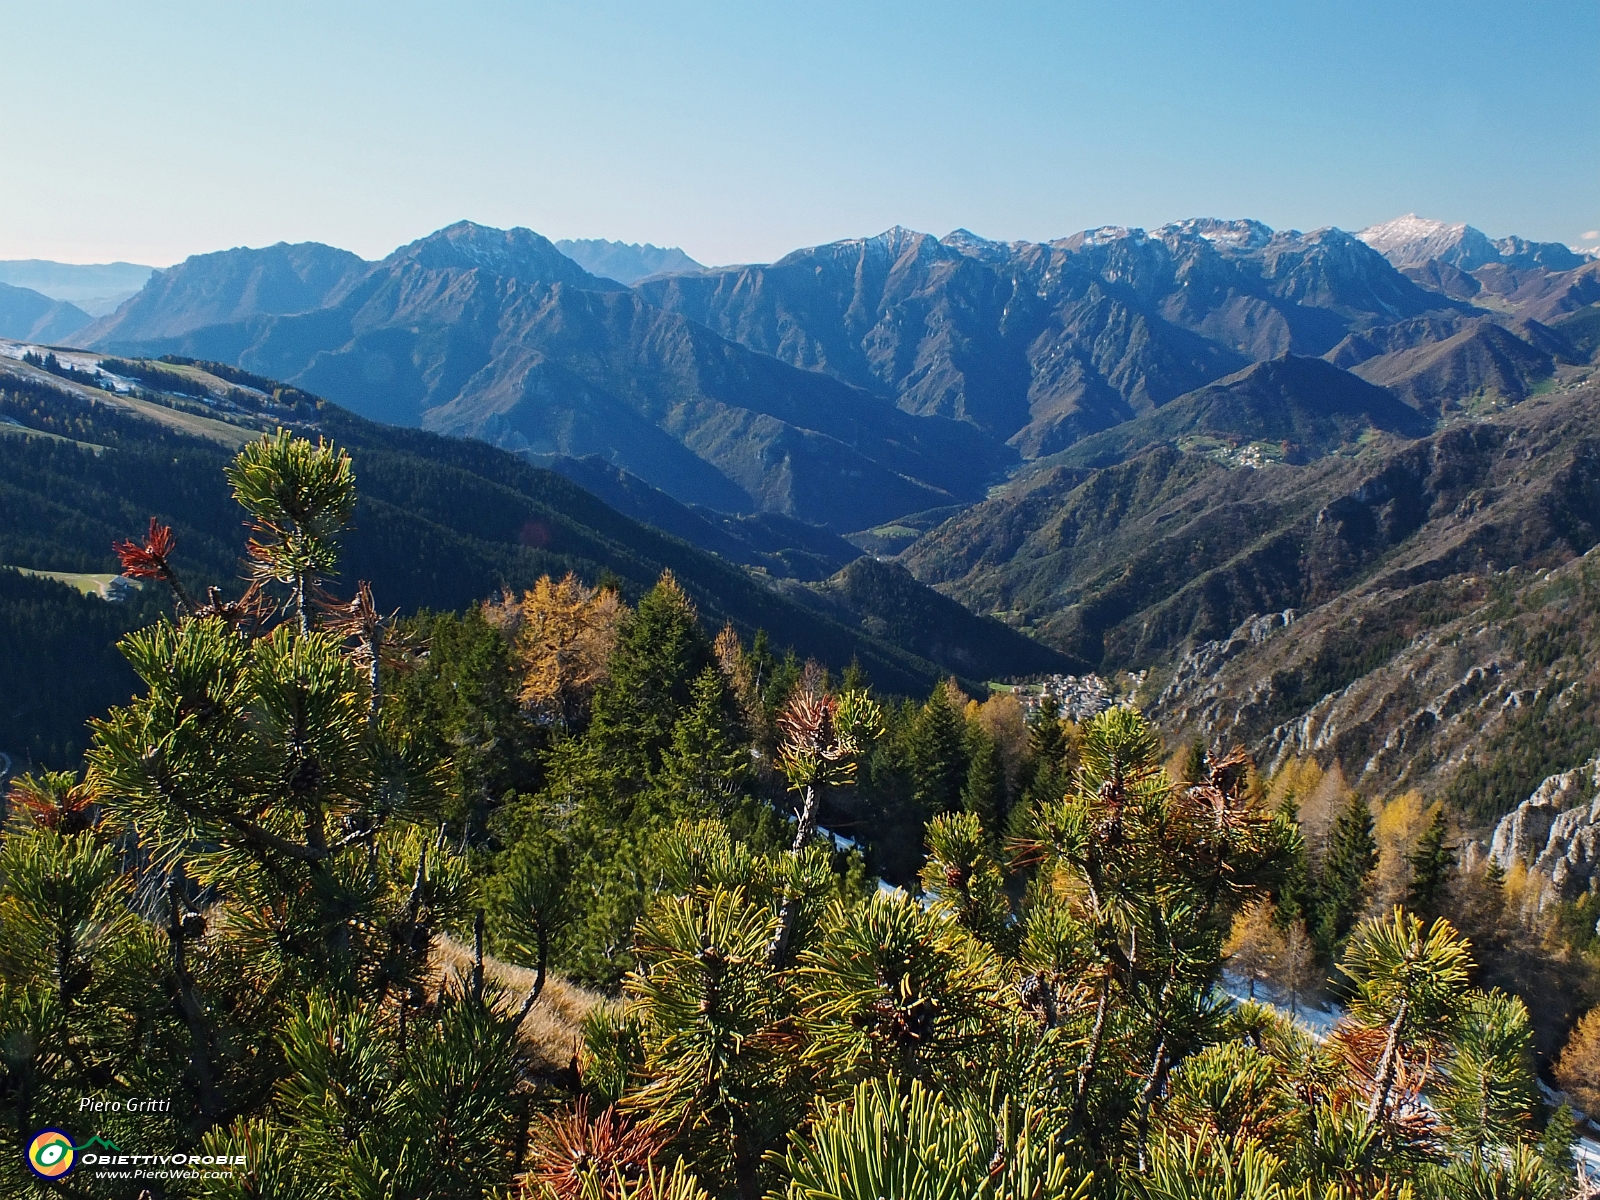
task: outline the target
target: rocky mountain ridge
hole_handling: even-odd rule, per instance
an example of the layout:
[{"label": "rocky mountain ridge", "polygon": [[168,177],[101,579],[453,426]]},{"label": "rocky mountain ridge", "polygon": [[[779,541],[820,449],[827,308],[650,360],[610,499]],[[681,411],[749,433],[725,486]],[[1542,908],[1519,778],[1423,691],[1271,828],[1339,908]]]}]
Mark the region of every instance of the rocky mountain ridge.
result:
[{"label": "rocky mountain ridge", "polygon": [[1514,235],[1494,240],[1467,224],[1451,224],[1410,215],[1364,229],[1355,235],[1379,251],[1410,279],[1435,292],[1499,313],[1509,313],[1549,323],[1600,300],[1600,257],[1556,243],[1530,241]]},{"label": "rocky mountain ridge", "polygon": [[557,249],[594,275],[630,285],[644,278],[660,274],[685,273],[704,269],[702,265],[691,258],[678,247],[659,247],[649,243],[640,244],[600,239],[563,239],[553,242]]},{"label": "rocky mountain ridge", "polygon": [[1149,231],[1108,226],[1044,244],[990,242],[961,229],[942,239],[897,227],[880,235],[801,250],[769,266],[734,267],[644,282],[639,289],[653,304],[682,313],[755,350],[889,394],[907,411],[948,416],[975,425],[1032,457],[1052,453],[1089,434],[1152,411],[1178,396],[1260,361],[1288,353],[1322,355],[1352,331],[1461,306],[1415,285],[1364,244],[1338,230],[1275,232],[1255,221],[1191,220]]},{"label": "rocky mountain ridge", "polygon": [[1528,798],[1500,820],[1494,831],[1488,853],[1497,866],[1509,873],[1520,865],[1540,882],[1536,904],[1542,908],[1556,901],[1573,902],[1594,891],[1600,891],[1600,795],[1600,758],[1594,758],[1575,768],[1545,778]]},{"label": "rocky mountain ridge", "polygon": [[1419,217],[1413,213],[1359,230],[1355,236],[1378,251],[1398,267],[1420,266],[1432,260],[1469,272],[1492,263],[1520,269],[1543,268],[1561,272],[1586,265],[1587,257],[1560,243],[1530,241],[1514,235],[1494,240],[1470,225]]},{"label": "rocky mountain ridge", "polygon": [[[592,276],[531,230],[503,231],[462,223],[401,248],[380,263],[305,272],[315,280],[298,294],[317,301],[309,311],[263,313],[241,320],[184,328],[226,306],[244,303],[255,275],[230,263],[226,289],[208,289],[184,266],[164,275],[94,331],[97,346],[120,352],[172,353],[233,363],[329,397],[372,419],[480,439],[529,455],[601,456],[680,500],[734,513],[769,511],[799,516],[842,532],[907,512],[977,497],[1015,455],[944,420],[921,420],[872,395],[752,352],[648,303],[622,285]],[[161,292],[212,294],[221,305],[202,304],[181,322],[162,318]],[[135,344],[118,340],[131,326],[168,332]],[[280,264],[296,248],[274,248]]]}]

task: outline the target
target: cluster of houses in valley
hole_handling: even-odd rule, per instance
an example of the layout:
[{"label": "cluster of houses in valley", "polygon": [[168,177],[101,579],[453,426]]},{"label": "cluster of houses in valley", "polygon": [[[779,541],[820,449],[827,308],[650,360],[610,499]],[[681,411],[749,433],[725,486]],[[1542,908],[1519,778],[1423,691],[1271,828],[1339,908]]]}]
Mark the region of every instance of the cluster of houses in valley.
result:
[{"label": "cluster of houses in valley", "polygon": [[1052,675],[1036,681],[1014,685],[1012,689],[1029,719],[1052,700],[1060,717],[1080,723],[1125,700],[1142,683],[1142,673],[1129,679],[1130,686],[1125,689],[1115,686],[1095,673],[1084,675]]}]

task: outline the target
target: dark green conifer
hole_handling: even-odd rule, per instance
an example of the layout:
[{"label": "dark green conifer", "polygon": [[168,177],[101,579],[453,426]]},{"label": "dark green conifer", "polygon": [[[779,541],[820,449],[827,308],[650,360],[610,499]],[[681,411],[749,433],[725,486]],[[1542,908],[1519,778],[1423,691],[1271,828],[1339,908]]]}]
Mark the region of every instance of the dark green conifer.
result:
[{"label": "dark green conifer", "polygon": [[965,721],[953,702],[949,688],[941,683],[922,707],[910,730],[909,745],[915,800],[928,815],[959,810],[968,770],[965,746]]},{"label": "dark green conifer", "polygon": [[967,742],[968,768],[961,795],[961,809],[976,816],[985,834],[992,838],[999,832],[1005,800],[1004,773],[998,747],[993,738],[974,723],[969,723]]},{"label": "dark green conifer", "polygon": [[1060,800],[1071,787],[1071,748],[1061,721],[1056,700],[1048,694],[1030,719],[1028,752],[1020,784],[1023,811],[1037,803],[1050,803]]},{"label": "dark green conifer", "polygon": [[[1276,915],[1275,924],[1282,930],[1287,930],[1298,920],[1309,926],[1314,923],[1313,911],[1316,901],[1316,891],[1311,866],[1304,839],[1296,838],[1287,853],[1284,871],[1273,896]],[[1299,809],[1292,794],[1276,810],[1293,828],[1299,829]]]},{"label": "dark green conifer", "polygon": [[1455,849],[1447,843],[1447,828],[1442,805],[1436,808],[1432,819],[1413,852],[1407,857],[1413,875],[1407,893],[1407,904],[1420,915],[1429,919],[1439,915],[1440,905],[1447,891],[1456,864]]},{"label": "dark green conifer", "polygon": [[676,817],[693,820],[712,816],[726,818],[750,782],[750,754],[741,746],[731,715],[732,701],[722,675],[716,668],[708,667],[694,681],[690,705],[674,726],[671,744],[664,757],[657,781],[667,811]]},{"label": "dark green conifer", "polygon": [[595,693],[590,739],[608,753],[628,752],[640,760],[631,765],[642,773],[649,769],[668,746],[680,712],[690,705],[693,682],[706,668],[715,666],[710,640],[702,629],[693,604],[668,571],[642,599],[637,609],[623,620],[616,649],[611,659],[609,680]]},{"label": "dark green conifer", "polygon": [[1377,847],[1371,810],[1364,798],[1352,793],[1345,808],[1336,819],[1320,874],[1317,938],[1324,953],[1332,952],[1352,930],[1366,906],[1368,880],[1377,863]]}]

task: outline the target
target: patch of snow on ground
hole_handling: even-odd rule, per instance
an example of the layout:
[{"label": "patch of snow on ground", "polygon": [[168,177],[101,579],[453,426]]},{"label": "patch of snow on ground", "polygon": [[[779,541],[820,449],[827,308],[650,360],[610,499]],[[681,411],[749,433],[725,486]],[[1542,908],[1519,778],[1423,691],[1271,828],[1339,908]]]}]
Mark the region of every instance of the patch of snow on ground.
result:
[{"label": "patch of snow on ground", "polygon": [[[1288,995],[1258,981],[1255,987],[1254,1002],[1271,1007],[1292,1020],[1319,1041],[1324,1041],[1344,1014],[1343,1008],[1331,1002],[1324,1006],[1309,1006],[1301,1003],[1291,1014]],[[1588,1137],[1580,1137],[1575,1147],[1575,1156],[1590,1177],[1600,1180],[1600,1142]],[[1249,982],[1227,971],[1223,971],[1220,987],[1233,1001],[1244,1002],[1251,1000]],[[1553,1108],[1567,1102],[1564,1095],[1553,1090],[1540,1079],[1539,1086],[1547,1105]],[[1575,1115],[1581,1123],[1586,1115],[1575,1109]]]}]

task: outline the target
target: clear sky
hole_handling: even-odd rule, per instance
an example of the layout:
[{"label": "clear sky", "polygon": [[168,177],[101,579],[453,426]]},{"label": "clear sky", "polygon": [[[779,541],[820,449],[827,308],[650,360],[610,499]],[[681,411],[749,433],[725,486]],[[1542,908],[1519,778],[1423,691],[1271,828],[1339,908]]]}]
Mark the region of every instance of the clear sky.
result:
[{"label": "clear sky", "polygon": [[456,219],[531,227],[551,237],[602,237],[680,246],[702,262],[767,261],[797,247],[904,225],[941,234],[959,226],[993,238],[1047,239],[1104,223],[1149,226],[1192,215],[1253,216],[1277,228],[1359,227],[1411,211],[1505,233],[1576,243],[1600,226],[1600,0],[1315,0],[1058,3],[789,2],[418,3],[274,0],[43,2],[1,4],[0,257],[168,264],[196,252],[281,241],[325,241],[373,258]]}]

